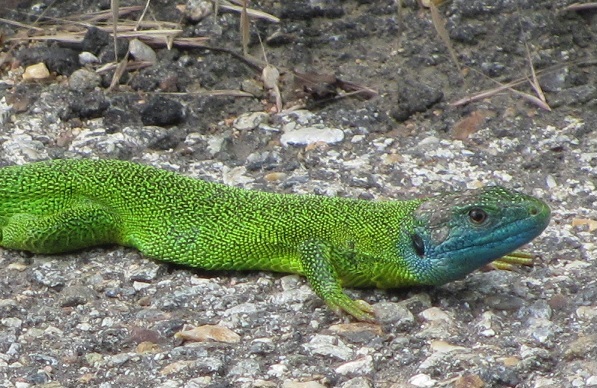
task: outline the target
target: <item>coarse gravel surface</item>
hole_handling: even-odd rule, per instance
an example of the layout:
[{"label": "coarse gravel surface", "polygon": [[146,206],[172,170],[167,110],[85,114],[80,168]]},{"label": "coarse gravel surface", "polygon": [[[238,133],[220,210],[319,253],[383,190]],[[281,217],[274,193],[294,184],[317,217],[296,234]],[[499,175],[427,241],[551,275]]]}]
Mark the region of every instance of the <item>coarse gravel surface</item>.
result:
[{"label": "coarse gravel surface", "polygon": [[[69,2],[10,0],[0,14],[0,165],[11,165],[58,158],[118,158],[151,165],[191,176],[255,190],[361,198],[371,200],[418,197],[440,192],[499,184],[537,196],[552,206],[553,222],[526,250],[539,255],[533,267],[509,271],[480,271],[442,287],[389,290],[347,290],[350,295],[376,305],[380,325],[362,324],[333,314],[300,276],[265,272],[208,272],[155,262],[126,247],[98,247],[56,257],[4,250],[0,254],[0,385],[4,387],[353,387],[597,387],[597,130],[595,46],[597,42],[597,9],[567,10],[574,0],[455,0],[443,2],[438,9],[461,69],[457,68],[433,24],[431,12],[408,0],[398,13],[395,0],[254,0],[249,7],[277,16],[279,20],[252,19],[248,51],[282,73],[277,85],[284,109],[276,114],[275,86],[263,80],[259,61],[241,61],[240,14],[226,9],[201,19],[199,9],[211,9],[211,1],[150,1],[146,20],[176,23],[185,38],[206,36],[211,49],[135,45],[135,56],[154,63],[125,71],[118,88],[109,90],[114,70],[104,70],[115,54],[110,35],[90,27],[74,42],[28,39],[39,35],[78,31],[76,22],[55,24],[71,16],[109,10],[109,1],[74,0]],[[457,106],[452,103],[521,79],[515,87]],[[549,108],[534,101],[533,67]],[[142,12],[134,11],[121,19],[136,21]],[[123,0],[119,6],[145,5]],[[129,40],[120,39],[122,56]]]}]

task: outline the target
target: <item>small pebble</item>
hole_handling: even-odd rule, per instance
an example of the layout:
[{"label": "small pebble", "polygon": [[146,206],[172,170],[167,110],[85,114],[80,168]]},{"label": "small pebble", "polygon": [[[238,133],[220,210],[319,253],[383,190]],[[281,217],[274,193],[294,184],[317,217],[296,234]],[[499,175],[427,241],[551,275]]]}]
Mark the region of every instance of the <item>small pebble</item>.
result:
[{"label": "small pebble", "polygon": [[268,118],[268,114],[261,112],[249,112],[251,113],[243,114],[236,118],[233,124],[234,128],[238,130],[251,130],[257,128],[261,124],[267,122]]},{"label": "small pebble", "polygon": [[149,46],[138,39],[132,39],[129,44],[129,50],[132,56],[138,61],[149,62],[153,64],[157,62],[157,57],[155,51]]},{"label": "small pebble", "polygon": [[83,68],[77,70],[71,74],[68,81],[69,83],[69,88],[74,91],[86,92],[92,90],[101,83],[101,76],[95,72],[87,69]]},{"label": "small pebble", "polygon": [[99,58],[97,56],[90,52],[86,51],[79,53],[79,63],[84,66],[85,65],[99,62]]},{"label": "small pebble", "polygon": [[339,366],[335,370],[337,374],[344,375],[367,375],[371,373],[374,369],[373,359],[369,354],[356,360],[348,362]]},{"label": "small pebble", "polygon": [[50,72],[44,63],[37,63],[37,64],[29,66],[25,69],[25,71],[22,76],[24,80],[40,80],[48,78],[50,76]]}]

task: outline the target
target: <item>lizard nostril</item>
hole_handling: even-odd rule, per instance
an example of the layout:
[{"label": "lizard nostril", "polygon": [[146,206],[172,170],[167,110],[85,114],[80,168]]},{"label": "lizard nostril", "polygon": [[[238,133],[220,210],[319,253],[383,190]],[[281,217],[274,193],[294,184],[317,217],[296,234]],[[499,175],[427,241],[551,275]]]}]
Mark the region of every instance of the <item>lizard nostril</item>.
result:
[{"label": "lizard nostril", "polygon": [[539,214],[539,209],[536,207],[531,207],[529,210],[530,215],[535,216],[535,215]]}]

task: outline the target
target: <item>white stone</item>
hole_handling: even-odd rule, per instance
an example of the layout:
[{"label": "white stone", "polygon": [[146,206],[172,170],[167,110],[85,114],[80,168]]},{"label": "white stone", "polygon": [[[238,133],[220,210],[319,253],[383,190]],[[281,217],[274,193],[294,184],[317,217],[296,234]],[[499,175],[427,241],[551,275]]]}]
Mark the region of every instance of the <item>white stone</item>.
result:
[{"label": "white stone", "polygon": [[321,142],[331,144],[341,142],[344,138],[344,132],[341,130],[336,128],[320,127],[313,126],[311,127],[304,127],[299,129],[288,131],[281,136],[281,142],[284,146],[293,145],[306,145],[318,142]]},{"label": "white stone", "polygon": [[428,387],[432,387],[436,385],[437,381],[433,379],[428,375],[424,374],[418,374],[409,379],[409,384],[410,384],[416,387],[420,387],[424,388]]}]

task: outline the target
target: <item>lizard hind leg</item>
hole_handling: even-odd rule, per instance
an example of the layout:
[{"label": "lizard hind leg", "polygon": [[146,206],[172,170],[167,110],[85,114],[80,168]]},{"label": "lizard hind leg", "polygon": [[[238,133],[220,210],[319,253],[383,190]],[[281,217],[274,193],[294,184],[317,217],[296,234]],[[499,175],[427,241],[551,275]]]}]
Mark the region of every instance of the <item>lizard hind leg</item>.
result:
[{"label": "lizard hind leg", "polygon": [[28,213],[18,213],[6,218],[1,233],[0,246],[12,249],[24,250],[36,253],[52,254],[72,251],[88,247],[119,242],[121,229],[119,217],[101,205],[90,203],[78,205],[47,215],[39,215]]}]

